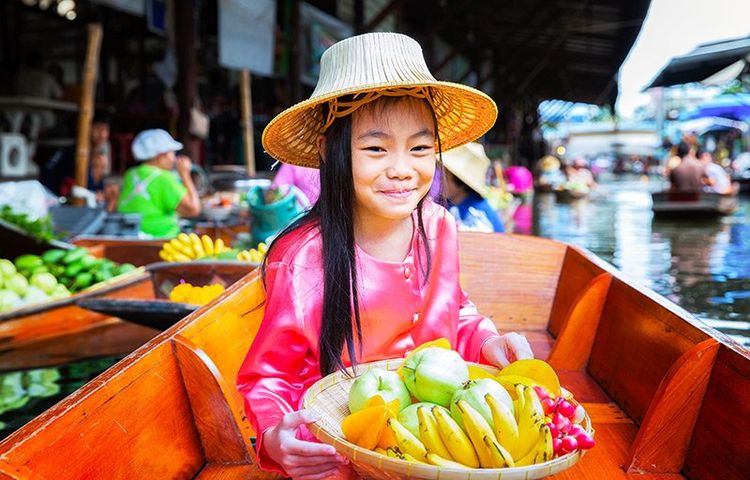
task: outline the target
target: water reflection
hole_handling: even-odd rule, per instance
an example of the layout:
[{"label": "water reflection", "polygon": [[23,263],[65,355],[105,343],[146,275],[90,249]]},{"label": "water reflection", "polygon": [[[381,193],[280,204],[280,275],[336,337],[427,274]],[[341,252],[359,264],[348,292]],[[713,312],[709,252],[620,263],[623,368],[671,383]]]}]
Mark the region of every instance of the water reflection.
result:
[{"label": "water reflection", "polygon": [[650,192],[661,189],[664,185],[657,179],[631,177],[622,179],[611,178],[602,181],[598,192],[589,198],[566,204],[557,203],[553,194],[536,195],[533,208],[533,234],[563,241],[586,248],[613,264],[630,279],[653,289],[715,327],[734,337],[740,342],[750,345],[750,323],[746,318],[750,308],[750,198],[742,198],[739,210],[731,216],[709,220],[669,220],[655,219],[651,211]]},{"label": "water reflection", "polygon": [[0,373],[0,439],[4,438],[53,405],[95,377],[115,363],[119,358],[108,357],[97,359],[77,362],[53,368],[46,368],[12,372]]}]

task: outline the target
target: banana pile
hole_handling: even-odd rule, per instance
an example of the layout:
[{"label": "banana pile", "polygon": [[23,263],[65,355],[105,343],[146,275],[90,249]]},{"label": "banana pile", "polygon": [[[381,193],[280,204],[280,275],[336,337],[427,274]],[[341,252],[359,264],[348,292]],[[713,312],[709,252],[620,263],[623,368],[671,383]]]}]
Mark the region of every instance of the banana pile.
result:
[{"label": "banana pile", "polygon": [[[574,451],[592,448],[595,441],[581,424],[586,416],[583,407],[574,403],[570,394],[562,390],[554,370],[543,361],[532,359],[515,362],[494,376],[477,367],[466,368],[466,381],[459,362],[438,363],[447,356],[433,342],[425,348],[417,348],[406,359],[398,373],[374,368],[355,380],[349,392],[350,415],[341,423],[346,440],[386,456],[412,462],[455,468],[504,468],[528,466],[545,462]],[[448,401],[435,403],[424,398],[431,395],[423,389],[416,396],[407,375],[415,375],[421,385],[429,384],[443,392],[453,389]],[[450,377],[460,384],[451,387]],[[397,382],[405,377],[402,390]],[[419,403],[409,404],[414,397]],[[369,389],[378,389],[372,396]]]},{"label": "banana pile", "polygon": [[207,257],[214,257],[222,253],[230,251],[221,238],[215,240],[205,234],[199,237],[196,233],[186,234],[181,232],[177,237],[163,244],[159,254],[160,258],[169,262],[183,262],[195,260]]},{"label": "banana pile", "polygon": [[266,243],[260,242],[256,250],[255,248],[248,250],[243,250],[238,253],[237,258],[238,260],[258,263],[262,263],[268,250],[268,247]]}]

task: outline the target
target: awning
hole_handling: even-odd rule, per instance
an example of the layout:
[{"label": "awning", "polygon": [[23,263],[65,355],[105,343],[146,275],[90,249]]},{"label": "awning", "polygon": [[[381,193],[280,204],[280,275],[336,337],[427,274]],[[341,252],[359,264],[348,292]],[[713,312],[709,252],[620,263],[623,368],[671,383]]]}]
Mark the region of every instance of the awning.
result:
[{"label": "awning", "polygon": [[[659,73],[656,77],[644,90],[655,87],[663,87],[695,82],[701,82],[719,73],[731,73],[736,72],[734,79],[744,69],[750,56],[750,37],[728,40],[701,45],[686,55],[673,58]],[[727,75],[722,75],[722,80],[727,81]]]}]

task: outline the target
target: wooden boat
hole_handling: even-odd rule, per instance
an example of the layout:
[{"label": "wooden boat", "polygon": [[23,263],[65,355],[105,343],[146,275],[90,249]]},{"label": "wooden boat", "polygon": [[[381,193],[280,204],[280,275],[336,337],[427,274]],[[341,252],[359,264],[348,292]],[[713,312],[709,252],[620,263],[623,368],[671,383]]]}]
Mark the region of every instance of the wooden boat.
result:
[{"label": "wooden boat", "polygon": [[150,274],[142,271],[126,278],[114,279],[109,284],[76,294],[70,297],[29,306],[0,315],[0,371],[10,371],[64,364],[88,358],[125,355],[154,337],[160,331],[121,321],[115,317],[83,309],[77,305],[77,301],[98,296],[113,298],[154,298]]},{"label": "wooden boat", "polygon": [[656,216],[683,216],[692,218],[698,216],[714,216],[729,215],[736,211],[739,206],[739,184],[734,183],[732,193],[723,194],[706,192],[681,192],[665,191],[652,193],[652,210]]},{"label": "wooden boat", "polygon": [[[233,283],[255,268],[255,264],[233,261],[215,261],[217,262],[168,263],[162,262],[154,264],[134,275],[119,278],[64,299],[33,305],[0,315],[0,370],[9,371],[63,364],[87,358],[127,355],[197,307],[191,305],[188,310],[181,304],[174,308],[161,311],[149,311],[155,301],[168,298],[169,291],[183,279],[197,285],[220,282],[227,285]],[[92,304],[86,302],[105,303],[103,308],[91,309]],[[161,300],[168,308],[171,301]]]},{"label": "wooden boat", "polygon": [[[460,234],[463,285],[480,310],[504,330],[517,329],[526,333],[538,357],[547,359],[558,371],[562,382],[584,404],[594,423],[597,443],[574,467],[554,477],[558,479],[610,480],[747,479],[750,460],[750,354],[737,343],[693,318],[689,313],[650,290],[630,283],[616,269],[583,250],[550,240],[523,236],[464,232]],[[250,437],[254,435],[244,415],[243,402],[234,385],[236,374],[262,319],[264,297],[255,271],[227,290],[223,296],[190,315],[0,443],[0,479],[49,478],[60,480],[87,478],[263,478],[272,476],[257,469]]]}]

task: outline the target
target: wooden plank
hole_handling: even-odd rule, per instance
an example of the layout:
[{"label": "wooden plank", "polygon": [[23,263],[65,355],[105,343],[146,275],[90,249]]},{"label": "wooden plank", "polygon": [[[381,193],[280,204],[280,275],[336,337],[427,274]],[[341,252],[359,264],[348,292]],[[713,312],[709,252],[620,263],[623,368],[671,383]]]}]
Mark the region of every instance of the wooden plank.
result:
[{"label": "wooden plank", "polygon": [[550,315],[548,328],[552,335],[557,337],[564,322],[568,315],[573,304],[580,294],[581,288],[605,270],[596,262],[592,262],[590,256],[584,254],[581,250],[572,247],[567,249],[561,270],[554,301]]},{"label": "wooden plank", "polygon": [[[462,286],[470,294],[469,298],[476,304],[480,313],[492,319],[501,331],[542,329],[546,327],[555,295],[556,286],[566,247],[562,244],[550,240],[519,235],[470,232],[459,232],[461,280]],[[535,251],[534,255],[519,254],[527,251]]]},{"label": "wooden plank", "polygon": [[573,303],[568,314],[563,321],[559,335],[549,356],[548,361],[554,369],[579,370],[585,367],[588,362],[609,288],[612,280],[612,274],[605,272],[598,275],[583,288],[578,297]]},{"label": "wooden plank", "polygon": [[[35,312],[0,322],[0,351],[5,352],[25,345],[52,337],[84,331],[111,318],[105,315],[80,308],[73,302],[77,299],[91,296],[84,293],[72,298],[69,304],[50,309],[41,309]],[[94,294],[109,298],[153,298],[153,288],[147,275],[137,281],[120,285],[114,285],[108,290],[98,291]]]},{"label": "wooden plank", "polygon": [[[191,478],[204,466],[204,456],[171,346],[163,341],[145,350],[146,354],[132,356],[119,363],[117,369],[110,369],[58,404],[55,409],[44,413],[0,443],[0,468],[5,471],[34,472],[29,478],[54,478],[60,480],[77,480],[87,478]],[[30,435],[25,432],[35,432],[44,434]]]},{"label": "wooden plank", "polygon": [[640,480],[674,480],[683,479],[683,475],[675,474],[646,474],[634,476],[628,474],[622,469],[622,465],[626,459],[629,447],[636,434],[637,428],[634,424],[618,423],[600,423],[595,425],[595,436],[596,444],[594,448],[588,451],[578,463],[571,468],[552,477],[555,480],[632,480],[636,478]]},{"label": "wooden plank", "polygon": [[29,342],[11,349],[0,350],[0,371],[11,371],[60,365],[85,359],[109,356],[123,356],[129,354],[161,332],[152,329],[111,318],[83,330],[68,334],[50,337],[37,341]]},{"label": "wooden plank", "polygon": [[638,423],[642,420],[653,396],[670,367],[680,356],[694,345],[709,337],[689,322],[690,314],[683,311],[683,316],[679,315],[679,307],[650,301],[649,294],[616,278],[612,281],[589,362],[588,371],[618,405]]},{"label": "wooden plank", "polygon": [[722,346],[718,354],[708,385],[702,408],[694,428],[693,437],[687,453],[684,470],[685,474],[693,480],[721,479],[726,480],[746,480],[750,472],[750,394],[750,352],[741,352]]},{"label": "wooden plank", "polygon": [[705,393],[709,378],[719,347],[718,341],[712,339],[707,339],[693,347],[682,355],[669,370],[654,396],[634,442],[626,465],[628,473],[677,473],[682,470],[687,450]]},{"label": "wooden plank", "polygon": [[227,383],[212,361],[201,348],[182,335],[177,335],[171,340],[188,396],[195,424],[198,430],[206,459],[209,464],[243,463],[248,465],[253,463],[250,453],[253,449],[249,437],[245,436],[238,426],[243,419],[231,407],[228,399],[233,397],[235,388]]}]

